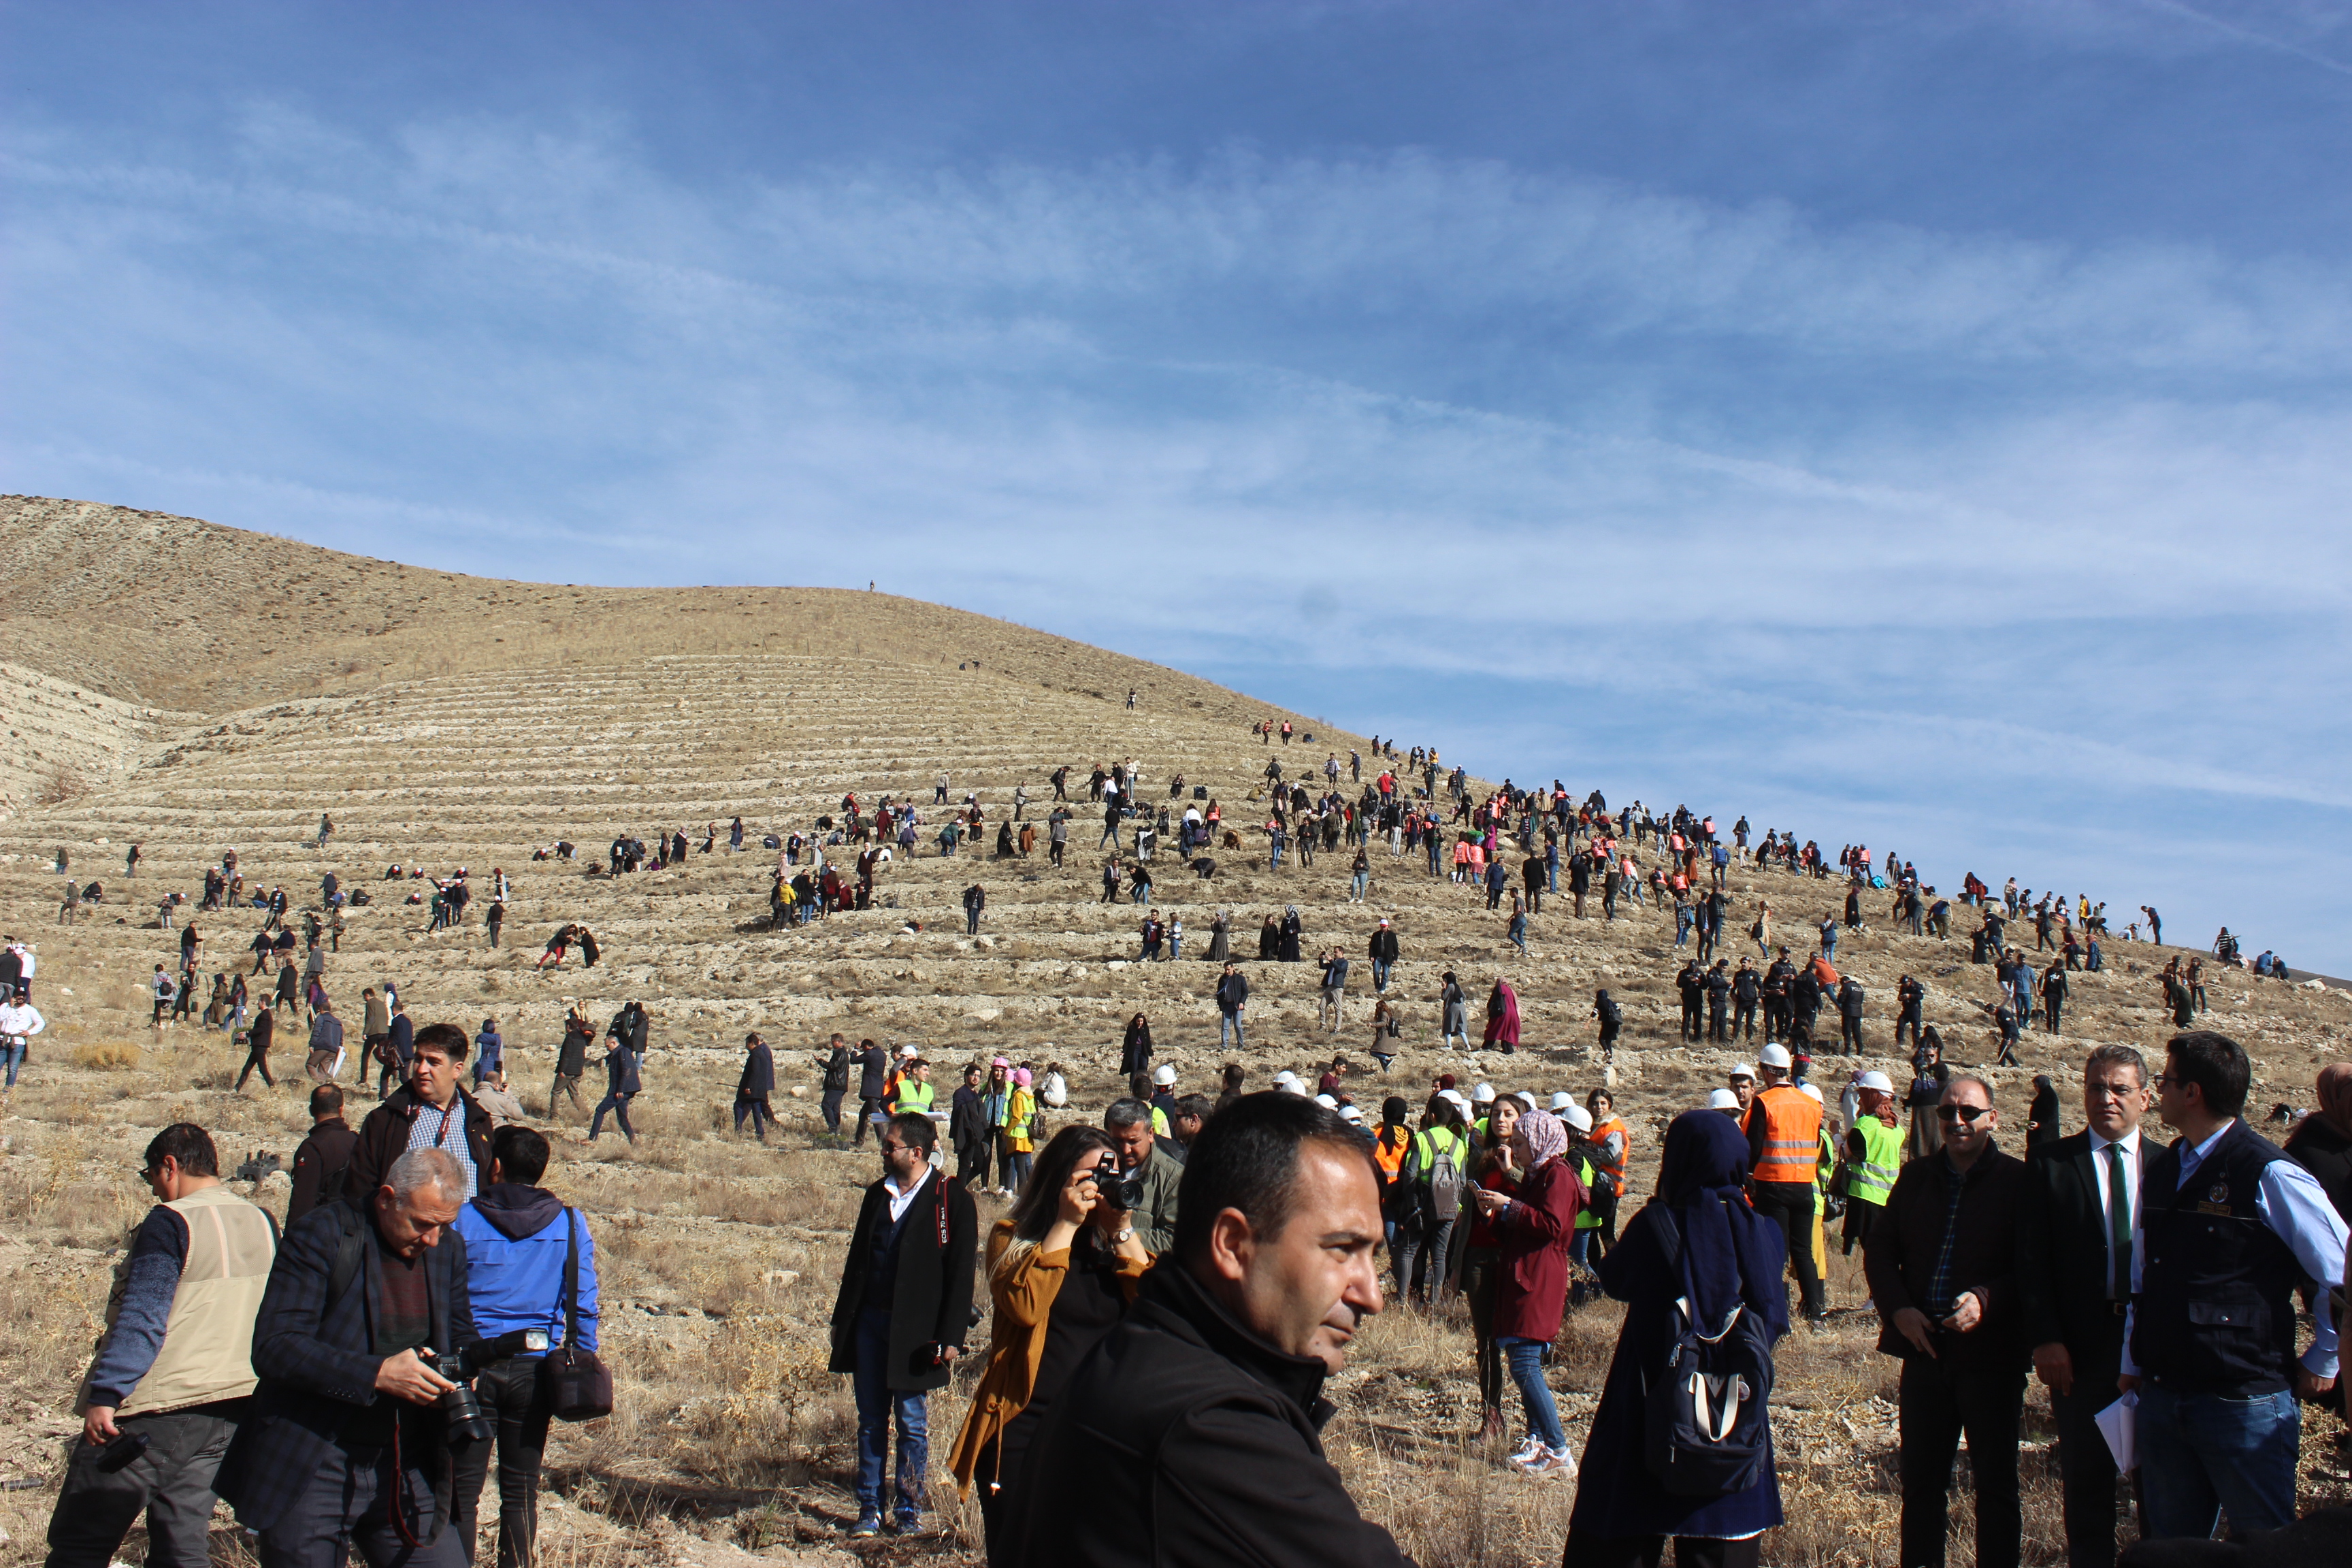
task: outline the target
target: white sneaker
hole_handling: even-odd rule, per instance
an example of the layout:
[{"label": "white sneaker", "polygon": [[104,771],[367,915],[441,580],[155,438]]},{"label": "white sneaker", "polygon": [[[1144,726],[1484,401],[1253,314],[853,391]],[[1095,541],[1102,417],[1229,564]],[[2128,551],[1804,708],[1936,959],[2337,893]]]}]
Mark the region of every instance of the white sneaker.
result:
[{"label": "white sneaker", "polygon": [[1577,1461],[1567,1448],[1555,1450],[1538,1444],[1533,1458],[1520,1462],[1520,1467],[1530,1478],[1573,1479],[1578,1472]]},{"label": "white sneaker", "polygon": [[1509,1462],[1517,1465],[1525,1465],[1549,1453],[1548,1447],[1537,1436],[1530,1435],[1509,1458]]}]

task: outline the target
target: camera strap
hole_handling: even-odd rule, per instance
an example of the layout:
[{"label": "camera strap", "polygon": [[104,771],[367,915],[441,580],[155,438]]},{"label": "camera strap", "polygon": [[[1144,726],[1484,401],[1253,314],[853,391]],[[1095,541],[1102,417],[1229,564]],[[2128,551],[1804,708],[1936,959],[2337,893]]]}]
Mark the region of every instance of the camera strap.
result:
[{"label": "camera strap", "polygon": [[567,1206],[565,1211],[567,1222],[567,1256],[564,1278],[563,1303],[564,1312],[564,1347],[568,1350],[576,1348],[578,1342],[577,1290],[578,1285],[578,1210]]}]

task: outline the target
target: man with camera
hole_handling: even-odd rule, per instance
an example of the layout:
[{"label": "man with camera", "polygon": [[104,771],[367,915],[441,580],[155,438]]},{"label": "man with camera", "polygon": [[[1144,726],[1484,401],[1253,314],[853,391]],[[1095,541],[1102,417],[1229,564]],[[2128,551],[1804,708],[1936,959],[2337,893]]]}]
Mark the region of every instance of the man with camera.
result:
[{"label": "man with camera", "polygon": [[416,1031],[410,1043],[407,1080],[364,1118],[352,1155],[347,1191],[359,1194],[373,1192],[383,1184],[391,1166],[404,1152],[429,1147],[448,1153],[459,1168],[462,1184],[457,1194],[459,1202],[473,1196],[490,1160],[489,1140],[495,1127],[488,1110],[460,1086],[463,1069],[471,1044],[466,1030],[455,1025],[439,1022]]},{"label": "man with camera", "polygon": [[1135,1226],[1147,1252],[1156,1258],[1172,1247],[1179,1211],[1179,1192],[1184,1168],[1182,1163],[1160,1152],[1152,1121],[1152,1108],[1143,1100],[1125,1097],[1113,1102],[1105,1111],[1104,1125],[1118,1151],[1122,1173],[1135,1184],[1138,1201],[1126,1205],[1133,1215]]},{"label": "man with camera", "polygon": [[250,1351],[253,1319],[275,1256],[278,1232],[268,1215],[222,1186],[214,1143],[203,1129],[184,1122],[165,1129],[148,1145],[141,1174],[158,1202],[136,1232],[108,1305],[108,1331],[80,1394],[84,1422],[48,1531],[48,1568],[104,1568],[143,1508],[147,1516],[148,1562],[157,1568],[205,1568],[216,1472],[255,1388]]},{"label": "man with camera", "polygon": [[[450,1229],[465,1243],[468,1294],[478,1330],[487,1336],[538,1329],[550,1348],[566,1343],[566,1322],[577,1319],[579,1350],[597,1351],[599,1289],[593,1237],[583,1215],[538,1185],[551,1156],[547,1139],[528,1126],[501,1126],[493,1137],[489,1179],[478,1197],[462,1207]],[[551,1414],[541,1351],[530,1350],[485,1370],[476,1383],[476,1394],[495,1425],[499,1500],[498,1568],[530,1568],[536,1529],[536,1492]],[[469,1563],[473,1558],[478,1502],[488,1473],[491,1444],[485,1439],[455,1446],[452,1522]]]},{"label": "man with camera", "polygon": [[250,1412],[221,1468],[216,1489],[258,1538],[262,1568],[340,1568],[353,1548],[374,1568],[460,1568],[463,1546],[445,1527],[450,1513],[449,1430],[469,1362],[484,1353],[470,1309],[464,1240],[445,1235],[466,1198],[467,1173],[448,1149],[427,1145],[400,1153],[376,1185],[315,1210],[286,1231],[252,1328],[251,1367],[259,1377]]},{"label": "man with camera", "polygon": [[962,1185],[930,1166],[939,1130],[929,1115],[903,1111],[883,1124],[880,1140],[885,1175],[866,1188],[847,1250],[844,1276],[832,1321],[830,1371],[852,1374],[858,1421],[857,1521],[850,1533],[863,1538],[881,1534],[887,1442],[894,1415],[898,1433],[893,1529],[903,1536],[919,1529],[928,1463],[927,1394],[946,1384],[970,1326],[976,1240],[975,1205]]},{"label": "man with camera", "polygon": [[1144,1276],[1133,1308],[1082,1363],[1038,1428],[1006,1521],[1004,1560],[1036,1568],[1308,1563],[1389,1568],[1407,1563],[1389,1532],[1363,1519],[1320,1447],[1318,1432],[1334,1410],[1318,1394],[1364,1318],[1381,1310],[1376,1258],[1382,1237],[1378,1173],[1366,1141],[1335,1113],[1305,1097],[1272,1092],[1241,1097],[1213,1117],[1183,1169],[1184,1210],[1171,1253]]}]

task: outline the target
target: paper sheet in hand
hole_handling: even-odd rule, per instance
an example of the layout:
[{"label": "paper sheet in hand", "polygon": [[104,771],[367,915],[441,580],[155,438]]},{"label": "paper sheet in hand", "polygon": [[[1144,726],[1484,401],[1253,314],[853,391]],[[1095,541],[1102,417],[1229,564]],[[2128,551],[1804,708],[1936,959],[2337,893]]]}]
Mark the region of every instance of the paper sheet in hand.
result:
[{"label": "paper sheet in hand", "polygon": [[2136,1408],[2138,1401],[2135,1392],[2125,1394],[2114,1404],[2098,1413],[2095,1418],[2097,1426],[2112,1453],[2118,1471],[2127,1473],[2136,1468]]}]

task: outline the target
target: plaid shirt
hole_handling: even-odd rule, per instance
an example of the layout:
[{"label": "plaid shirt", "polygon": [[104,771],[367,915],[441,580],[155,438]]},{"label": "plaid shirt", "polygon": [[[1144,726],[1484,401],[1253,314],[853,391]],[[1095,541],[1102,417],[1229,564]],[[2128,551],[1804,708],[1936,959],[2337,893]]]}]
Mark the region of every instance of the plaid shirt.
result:
[{"label": "plaid shirt", "polygon": [[1940,1153],[1948,1187],[1942,1237],[1930,1279],[1930,1287],[1922,1309],[1931,1318],[1939,1321],[1954,1310],[1956,1291],[1953,1287],[1952,1266],[1961,1205],[1967,1188],[1966,1174],[1954,1165],[1948,1153]]}]

